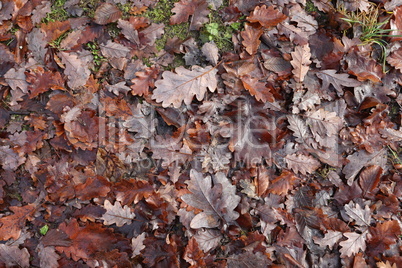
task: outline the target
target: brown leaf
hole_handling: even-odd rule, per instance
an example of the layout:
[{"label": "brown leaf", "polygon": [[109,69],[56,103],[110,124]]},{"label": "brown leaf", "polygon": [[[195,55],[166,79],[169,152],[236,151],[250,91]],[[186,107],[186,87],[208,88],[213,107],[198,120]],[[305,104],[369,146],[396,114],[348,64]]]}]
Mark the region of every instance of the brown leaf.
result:
[{"label": "brown leaf", "polygon": [[377,187],[380,181],[381,176],[383,172],[382,168],[379,166],[374,165],[368,167],[361,172],[359,178],[359,184],[361,188],[363,191],[363,196],[372,196],[378,191]]},{"label": "brown leaf", "polygon": [[384,74],[383,74],[381,65],[377,63],[374,59],[369,58],[361,56],[355,49],[347,55],[346,60],[348,64],[348,73],[355,75],[359,81],[371,80],[372,82],[377,83],[381,82],[381,80]]},{"label": "brown leaf", "polygon": [[[96,254],[100,252],[109,253],[115,250],[123,252],[126,252],[131,249],[129,240],[122,237],[112,231],[113,229],[104,228],[100,223],[95,223],[87,222],[87,224],[83,226],[79,225],[76,219],[72,219],[68,224],[64,223],[60,224],[59,229],[63,231],[68,235],[72,242],[70,246],[57,246],[56,250],[64,253],[67,257],[77,261],[81,259],[85,261],[96,259]],[[128,256],[120,255],[114,260],[123,259],[128,259]]]},{"label": "brown leaf", "polygon": [[40,267],[47,268],[55,268],[59,267],[58,261],[61,257],[56,252],[54,247],[53,246],[45,247],[40,243],[36,249],[36,252],[37,250],[40,261]]},{"label": "brown leaf", "polygon": [[36,69],[32,69],[30,72],[26,73],[26,80],[29,84],[28,89],[30,92],[29,96],[31,99],[51,89],[56,90],[65,90],[64,85],[64,81],[59,72],[54,73],[50,71],[45,71],[42,67],[38,66]]},{"label": "brown leaf", "polygon": [[130,179],[128,180],[123,180],[115,184],[113,188],[113,192],[115,193],[117,201],[121,202],[122,205],[126,205],[137,204],[141,199],[149,197],[154,193],[153,187],[147,182],[136,179]]},{"label": "brown leaf", "polygon": [[134,257],[141,254],[141,252],[145,247],[144,242],[146,233],[144,231],[143,233],[134,238],[132,238],[131,245],[132,245],[132,249],[133,253],[132,252],[132,257]]},{"label": "brown leaf", "polygon": [[401,73],[402,71],[402,48],[399,48],[391,53],[387,58],[387,62],[392,66],[399,70]]},{"label": "brown leaf", "polygon": [[173,5],[175,5],[171,12],[175,14],[170,18],[170,24],[172,25],[187,22],[190,16],[192,17],[189,30],[199,30],[203,24],[209,21],[208,17],[209,11],[207,2],[204,0],[181,0]]},{"label": "brown leaf", "polygon": [[191,265],[195,267],[204,267],[206,266],[205,259],[204,261],[205,256],[204,252],[200,249],[196,239],[194,238],[196,237],[192,237],[189,241],[184,252],[184,254],[183,258]]},{"label": "brown leaf", "polygon": [[249,75],[245,75],[241,77],[242,81],[245,89],[249,91],[249,93],[253,96],[259,101],[264,102],[264,103],[268,101],[270,102],[274,102],[274,97],[271,91],[273,88],[270,84],[269,82],[262,82],[257,79],[258,78],[253,78]]},{"label": "brown leaf", "polygon": [[78,199],[85,200],[90,200],[97,197],[105,197],[110,192],[111,188],[111,183],[105,178],[101,176],[97,176],[95,177],[91,177],[87,179],[85,183],[75,186],[76,195]]},{"label": "brown leaf", "polygon": [[94,20],[97,24],[104,25],[112,22],[116,22],[122,15],[122,13],[119,8],[114,5],[115,4],[107,3],[103,3],[95,10]]},{"label": "brown leaf", "polygon": [[68,77],[68,85],[72,88],[76,88],[85,85],[91,73],[88,67],[88,63],[92,60],[92,55],[89,54],[85,55],[79,55],[75,53],[60,52],[60,56],[65,66],[65,73]]},{"label": "brown leaf", "polygon": [[183,100],[186,105],[191,104],[194,94],[199,101],[204,99],[205,94],[208,88],[212,92],[214,92],[217,86],[217,79],[216,77],[217,69],[210,66],[204,68],[194,65],[191,71],[181,66],[175,69],[176,73],[166,71],[162,73],[162,79],[155,82],[156,87],[153,92],[152,99],[154,99],[158,102],[162,102],[162,107],[167,107],[172,104],[174,108],[179,108]]},{"label": "brown leaf", "polygon": [[130,86],[132,95],[144,96],[148,96],[149,94],[149,89],[154,87],[154,83],[156,78],[157,78],[159,73],[159,69],[156,67],[148,67],[144,71],[136,72],[135,75],[137,76],[130,81],[134,84]]},{"label": "brown leaf", "polygon": [[42,31],[45,33],[46,38],[45,40],[49,43],[55,40],[60,37],[63,33],[67,32],[71,27],[70,22],[67,20],[62,22],[58,21],[50,22],[46,24],[43,23],[41,26]]},{"label": "brown leaf", "polygon": [[332,84],[337,91],[338,95],[338,96],[342,96],[344,91],[342,87],[342,86],[349,87],[355,87],[360,85],[360,82],[350,78],[347,74],[338,74],[337,75],[336,70],[324,70],[316,73],[317,77],[319,77],[322,81],[322,87],[323,91],[328,89],[330,84]]},{"label": "brown leaf", "polygon": [[126,57],[130,49],[120,44],[112,42],[111,40],[108,40],[106,44],[105,45],[101,44],[99,46],[103,55],[106,57],[110,58],[113,57]]},{"label": "brown leaf", "polygon": [[273,6],[269,6],[268,9],[266,5],[262,5],[264,6],[256,6],[254,10],[247,19],[249,21],[253,23],[256,22],[260,23],[263,27],[267,28],[274,27],[278,24],[283,21],[288,17],[282,13]]},{"label": "brown leaf", "polygon": [[261,43],[260,38],[263,33],[263,31],[260,27],[258,28],[253,27],[250,23],[246,23],[244,27],[244,32],[243,30],[240,34],[243,39],[242,43],[246,50],[250,55],[252,55],[256,54],[258,47],[259,49],[260,43]]},{"label": "brown leaf", "polygon": [[283,195],[287,194],[288,191],[293,188],[293,184],[299,180],[299,178],[295,176],[293,172],[285,170],[281,173],[281,175],[272,180],[270,185],[268,189],[268,192],[279,195]]},{"label": "brown leaf", "polygon": [[30,219],[36,208],[34,204],[30,204],[22,207],[12,206],[11,205],[10,210],[14,212],[14,215],[6,216],[0,219],[0,240],[5,240],[12,239],[17,240],[21,234],[21,230],[25,225],[25,220]]},{"label": "brown leaf", "polygon": [[221,239],[223,238],[221,232],[217,230],[211,229],[199,229],[195,235],[194,236],[198,244],[203,251],[206,252],[216,247],[220,244]]}]

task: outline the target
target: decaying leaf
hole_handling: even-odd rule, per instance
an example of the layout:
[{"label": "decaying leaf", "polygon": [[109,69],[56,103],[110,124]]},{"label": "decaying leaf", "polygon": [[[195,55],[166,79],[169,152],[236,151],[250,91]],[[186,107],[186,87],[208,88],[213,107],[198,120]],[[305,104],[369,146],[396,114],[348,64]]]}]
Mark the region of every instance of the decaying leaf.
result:
[{"label": "decaying leaf", "polygon": [[103,3],[96,9],[94,18],[96,23],[103,25],[116,21],[121,17],[122,13],[119,8],[114,5],[115,4],[107,3]]},{"label": "decaying leaf", "polygon": [[321,166],[320,162],[314,158],[310,156],[306,156],[301,154],[297,155],[295,154],[291,154],[293,155],[288,155],[284,158],[288,166],[288,168],[292,169],[295,173],[299,173],[299,172],[304,175],[313,173],[313,172]]},{"label": "decaying leaf", "polygon": [[137,238],[132,238],[132,243],[131,241],[132,246],[133,254],[132,252],[132,257],[134,257],[141,254],[141,252],[145,247],[144,242],[146,233],[145,232],[135,237]]},{"label": "decaying leaf", "polygon": [[349,257],[359,252],[359,250],[365,251],[366,247],[366,238],[368,234],[368,231],[364,231],[362,234],[351,232],[347,232],[343,234],[343,235],[348,239],[339,243],[341,247],[340,251],[341,253],[341,257],[349,256],[347,257]]}]

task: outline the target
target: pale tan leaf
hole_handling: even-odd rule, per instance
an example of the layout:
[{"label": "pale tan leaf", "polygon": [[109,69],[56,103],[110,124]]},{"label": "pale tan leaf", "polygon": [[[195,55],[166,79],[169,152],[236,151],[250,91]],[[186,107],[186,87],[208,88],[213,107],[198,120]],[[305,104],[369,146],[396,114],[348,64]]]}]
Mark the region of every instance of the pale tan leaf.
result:
[{"label": "pale tan leaf", "polygon": [[60,56],[65,67],[64,73],[68,76],[68,85],[73,89],[85,85],[91,73],[88,67],[88,63],[93,60],[90,54],[82,57],[76,53],[70,52],[71,53],[65,52],[60,52]]},{"label": "pale tan leaf", "polygon": [[21,267],[25,268],[29,267],[29,261],[30,255],[27,249],[25,248],[20,249],[18,246],[11,246],[3,244],[0,244],[0,262],[7,267]]},{"label": "pale tan leaf", "polygon": [[142,251],[145,247],[144,243],[146,233],[144,231],[143,233],[139,235],[135,238],[132,238],[132,242],[131,243],[133,252],[132,254],[132,258],[134,258],[136,256],[141,254],[141,249]]},{"label": "pale tan leaf", "polygon": [[315,243],[319,245],[324,248],[327,246],[332,250],[333,246],[343,237],[342,232],[330,230],[328,230],[326,234],[325,234],[323,238],[314,237],[313,239]]},{"label": "pale tan leaf", "polygon": [[309,66],[311,63],[310,59],[311,55],[309,45],[307,44],[308,45],[298,46],[296,47],[294,52],[291,53],[292,59],[292,61],[290,62],[293,67],[293,71],[292,72],[294,75],[294,79],[299,83],[303,82],[306,75],[309,69]]},{"label": "pale tan leaf", "polygon": [[299,173],[299,172],[304,175],[310,174],[312,173],[320,167],[320,162],[311,156],[302,155],[302,154],[296,155],[298,154],[291,154],[293,155],[288,155],[285,157],[285,161],[290,169],[292,169],[294,173]]},{"label": "pale tan leaf", "polygon": [[341,257],[349,257],[357,253],[362,249],[363,253],[366,248],[366,237],[369,231],[365,231],[361,234],[352,232],[347,232],[343,234],[348,239],[339,243],[341,247],[340,251],[341,255]]},{"label": "pale tan leaf", "polygon": [[208,88],[212,92],[214,92],[217,86],[216,69],[210,66],[204,68],[194,65],[190,71],[181,66],[175,69],[176,73],[166,71],[162,73],[162,79],[155,82],[155,88],[153,91],[152,99],[154,99],[158,102],[162,102],[162,107],[167,107],[172,104],[176,108],[180,107],[183,101],[186,105],[190,104],[194,96],[200,101],[204,99],[205,94]]},{"label": "pale tan leaf", "polygon": [[109,225],[116,224],[116,226],[120,227],[126,224],[130,224],[136,215],[130,211],[132,210],[126,205],[123,208],[118,200],[117,200],[113,206],[108,200],[105,200],[104,204],[104,208],[108,211],[103,215],[101,219],[103,220],[105,225]]},{"label": "pale tan leaf", "polygon": [[40,261],[40,267],[43,268],[55,268],[59,267],[58,260],[60,257],[53,246],[49,246],[45,247],[40,243],[36,249],[36,252],[37,250]]},{"label": "pale tan leaf", "polygon": [[348,205],[347,203],[344,207],[347,215],[354,220],[356,225],[361,226],[366,226],[366,227],[370,226],[371,214],[372,213],[369,207],[366,205],[364,209],[357,203],[356,204],[352,201],[350,201]]},{"label": "pale tan leaf", "polygon": [[213,182],[211,176],[207,176],[204,178],[203,174],[193,169],[190,172],[190,179],[185,182],[188,186],[188,190],[192,193],[183,195],[181,198],[184,202],[193,207],[202,210],[203,212],[198,213],[192,220],[190,224],[191,228],[196,229],[204,227],[207,228],[211,228],[218,227],[221,221],[226,224],[231,223],[239,217],[238,213],[234,211],[240,201],[240,196],[236,196],[236,187],[230,183],[230,182],[222,172],[218,172],[213,178]]},{"label": "pale tan leaf", "polygon": [[194,236],[200,248],[205,252],[206,252],[214,248],[219,245],[222,238],[222,235],[220,231],[211,229],[204,229],[206,230],[199,229],[195,235]]}]

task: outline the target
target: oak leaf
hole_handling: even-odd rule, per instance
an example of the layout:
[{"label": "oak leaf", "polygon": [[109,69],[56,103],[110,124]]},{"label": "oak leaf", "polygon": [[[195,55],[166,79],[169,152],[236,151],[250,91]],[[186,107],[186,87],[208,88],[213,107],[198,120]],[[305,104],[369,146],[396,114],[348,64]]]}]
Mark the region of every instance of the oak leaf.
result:
[{"label": "oak leaf", "polygon": [[17,246],[16,245],[12,245],[0,244],[0,263],[5,266],[3,267],[19,267],[26,268],[30,267],[29,262],[30,255],[26,247],[21,249]]},{"label": "oak leaf", "polygon": [[84,86],[90,76],[91,72],[88,67],[88,63],[92,60],[92,54],[86,54],[80,55],[76,53],[60,52],[60,56],[62,61],[65,66],[65,70],[64,73],[68,76],[68,80],[67,84],[73,89],[79,87]]},{"label": "oak leaf", "polygon": [[205,0],[181,0],[173,5],[175,5],[171,12],[175,14],[170,18],[170,24],[172,25],[187,22],[190,16],[192,17],[189,30],[199,30],[203,24],[209,21],[208,17],[207,17],[209,13],[208,4]]},{"label": "oak leaf", "polygon": [[323,91],[328,89],[330,84],[332,84],[337,91],[338,96],[342,96],[344,91],[343,90],[342,86],[349,87],[355,87],[360,85],[361,83],[358,81],[354,79],[350,78],[348,74],[338,74],[337,75],[336,70],[332,70],[328,69],[330,70],[325,70],[317,72],[316,75],[318,77],[322,80],[322,87]]},{"label": "oak leaf", "polygon": [[291,62],[290,62],[293,67],[293,69],[292,73],[294,74],[294,78],[296,82],[300,83],[304,81],[304,78],[309,70],[309,66],[311,63],[310,59],[311,55],[309,45],[307,44],[308,45],[298,46],[296,47],[294,52],[291,53],[292,58]]},{"label": "oak leaf", "polygon": [[262,27],[256,28],[251,25],[252,24],[246,23],[244,27],[244,32],[243,30],[240,34],[243,39],[242,43],[246,50],[250,55],[252,55],[256,54],[258,48],[261,43],[260,38],[263,33]]},{"label": "oak leaf", "polygon": [[221,221],[225,224],[230,224],[239,217],[238,213],[234,211],[240,201],[240,197],[235,194],[236,190],[236,187],[232,185],[223,173],[219,172],[211,180],[211,176],[207,176],[204,178],[203,174],[193,169],[190,172],[190,180],[187,180],[186,183],[191,194],[186,194],[181,197],[184,202],[191,206],[202,210],[202,212],[198,213],[192,220],[190,225],[193,229],[218,227]]},{"label": "oak leaf", "polygon": [[402,71],[402,48],[399,48],[391,53],[387,58],[387,62],[392,66],[399,70],[401,73]]},{"label": "oak leaf", "polygon": [[367,227],[370,226],[371,215],[371,211],[369,207],[366,205],[364,209],[357,203],[355,203],[351,201],[350,203],[344,206],[346,213],[350,218],[354,220],[356,225],[363,227]]},{"label": "oak leaf", "polygon": [[37,246],[36,250],[38,254],[40,261],[40,267],[47,268],[55,268],[59,267],[58,260],[59,258],[60,260],[60,255],[56,252],[54,247],[50,246],[44,247],[42,243],[41,243]]},{"label": "oak leaf", "polygon": [[256,6],[254,10],[247,19],[249,21],[253,23],[256,22],[260,23],[263,27],[267,28],[274,27],[278,24],[283,21],[288,17],[282,13],[278,10],[272,6],[266,7],[268,6],[264,5],[262,6]]},{"label": "oak leaf", "polygon": [[299,155],[295,154],[290,154],[292,155],[288,155],[285,157],[285,161],[287,164],[289,169],[292,169],[294,173],[299,173],[299,172],[304,175],[313,173],[316,170],[321,166],[320,162],[311,156],[308,156],[300,154]]},{"label": "oak leaf", "polygon": [[160,70],[156,67],[149,67],[144,70],[145,71],[140,71],[135,73],[136,77],[130,81],[134,84],[130,86],[132,95],[147,96],[149,95],[149,89],[154,87],[155,85],[155,80],[158,76]]},{"label": "oak leaf", "polygon": [[116,201],[114,205],[111,204],[109,200],[105,200],[104,205],[105,210],[106,208],[106,213],[103,215],[101,219],[103,220],[105,225],[109,225],[116,224],[116,226],[120,227],[126,224],[130,224],[136,215],[130,211],[132,210],[126,205],[122,207],[119,201]]},{"label": "oak leaf", "polygon": [[132,238],[131,245],[132,245],[132,249],[133,253],[132,252],[132,257],[134,257],[141,254],[141,252],[145,247],[144,242],[146,233],[144,232],[134,238]]},{"label": "oak leaf", "polygon": [[223,237],[220,231],[212,229],[199,229],[195,235],[194,236],[198,244],[203,251],[206,252],[216,247],[220,244],[220,242]]},{"label": "oak leaf", "polygon": [[295,176],[293,172],[287,170],[283,170],[285,171],[282,171],[281,175],[272,180],[270,185],[268,189],[268,192],[279,195],[283,195],[287,194],[288,191],[293,188],[293,184],[299,180],[299,178]]},{"label": "oak leaf", "polygon": [[359,252],[360,248],[363,252],[366,248],[366,238],[368,234],[368,231],[364,231],[362,234],[351,232],[347,232],[343,234],[348,239],[339,243],[341,247],[340,251],[341,255],[341,257],[349,257]]},{"label": "oak leaf", "polygon": [[117,21],[120,17],[121,17],[122,13],[119,8],[114,5],[115,4],[107,3],[102,3],[95,11],[94,19],[95,23],[102,25]]},{"label": "oak leaf", "polygon": [[216,77],[217,69],[210,66],[204,68],[194,65],[190,71],[181,66],[175,69],[176,73],[166,71],[162,73],[162,79],[155,82],[155,88],[153,91],[152,99],[154,99],[158,102],[162,102],[162,107],[167,107],[172,104],[174,108],[179,108],[183,100],[186,105],[190,104],[194,96],[200,101],[204,99],[205,94],[208,88],[213,93],[217,87],[217,79]]},{"label": "oak leaf", "polygon": [[332,251],[333,246],[342,238],[342,232],[330,230],[328,230],[326,234],[325,234],[323,238],[314,237],[314,242],[324,248],[324,247],[329,246],[329,247]]},{"label": "oak leaf", "polygon": [[11,205],[10,210],[14,212],[14,215],[6,216],[0,219],[0,240],[7,240],[11,238],[15,240],[19,238],[23,226],[25,226],[25,220],[30,219],[36,208],[34,204],[30,204],[22,207],[12,206]]}]

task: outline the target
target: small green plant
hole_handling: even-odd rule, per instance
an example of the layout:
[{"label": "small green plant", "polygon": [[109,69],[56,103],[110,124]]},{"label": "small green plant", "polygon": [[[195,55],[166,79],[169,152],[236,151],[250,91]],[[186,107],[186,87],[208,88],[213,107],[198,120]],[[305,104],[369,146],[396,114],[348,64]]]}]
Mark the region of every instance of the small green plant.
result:
[{"label": "small green plant", "polygon": [[49,227],[48,225],[43,225],[45,226],[41,227],[39,231],[41,235],[46,235],[47,231],[48,233]]},{"label": "small green plant", "polygon": [[87,44],[87,46],[93,56],[93,61],[95,69],[99,68],[102,63],[103,62],[108,60],[102,55],[99,47],[97,43],[93,42],[91,42]]},{"label": "small green plant", "polygon": [[345,16],[343,20],[351,24],[355,31],[354,34],[357,34],[363,45],[369,44],[370,45],[378,45],[381,50],[381,55],[380,59],[382,62],[383,68],[383,72],[385,72],[385,63],[388,52],[387,46],[388,42],[383,37],[402,37],[402,35],[389,35],[390,32],[395,31],[391,29],[385,29],[384,27],[388,24],[392,14],[382,21],[379,21],[379,17],[383,11],[376,5],[372,4],[370,7],[368,12],[348,12],[345,8],[341,6],[338,8],[341,14]]},{"label": "small green plant", "polygon": [[66,0],[56,0],[52,3],[51,8],[51,12],[47,13],[46,17],[42,19],[42,22],[45,23],[53,22],[58,21],[63,21],[67,19],[68,19],[69,16],[65,8],[64,7]]},{"label": "small green plant", "polygon": [[398,152],[394,151],[390,146],[388,146],[389,154],[388,156],[393,166],[397,169],[402,169],[402,161],[400,157],[399,156]]}]

